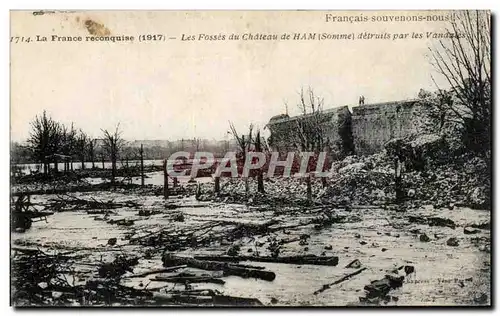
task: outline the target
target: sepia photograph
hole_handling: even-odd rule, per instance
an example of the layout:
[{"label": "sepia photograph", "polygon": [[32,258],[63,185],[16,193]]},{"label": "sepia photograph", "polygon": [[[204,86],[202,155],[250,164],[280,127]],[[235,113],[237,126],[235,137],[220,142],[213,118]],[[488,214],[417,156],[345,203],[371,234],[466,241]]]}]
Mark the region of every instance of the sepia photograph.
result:
[{"label": "sepia photograph", "polygon": [[492,16],[489,10],[362,11],[278,10],[271,11],[163,10],[10,10],[10,304],[14,307],[369,307],[492,307],[492,61]]}]

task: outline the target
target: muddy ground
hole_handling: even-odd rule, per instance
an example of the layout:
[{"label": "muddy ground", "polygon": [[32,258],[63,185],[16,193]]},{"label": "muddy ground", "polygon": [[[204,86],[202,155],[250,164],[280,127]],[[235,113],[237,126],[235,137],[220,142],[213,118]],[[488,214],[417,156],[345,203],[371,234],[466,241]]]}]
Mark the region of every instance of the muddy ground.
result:
[{"label": "muddy ground", "polygon": [[[38,222],[24,232],[13,232],[11,240],[13,283],[23,276],[16,274],[16,258],[28,251],[41,251],[47,255],[65,254],[67,265],[57,271],[71,287],[53,287],[50,280],[32,285],[34,293],[19,293],[13,285],[13,303],[18,306],[29,305],[132,305],[137,304],[158,305],[220,305],[214,301],[206,300],[206,293],[252,299],[251,303],[269,306],[424,305],[490,305],[490,211],[461,207],[435,209],[431,204],[412,209],[387,205],[352,205],[345,207],[330,205],[250,205],[198,200],[190,194],[172,196],[166,201],[151,188],[99,192],[78,192],[65,195],[33,195],[30,201],[39,209],[49,208],[53,200],[75,198],[85,200],[123,202],[127,205],[112,209],[89,209],[85,207],[62,208],[47,218],[47,222]],[[276,273],[273,281],[224,274],[219,271],[206,271],[187,266],[170,272],[138,276],[143,272],[163,268],[162,256],[166,254],[190,257],[204,255],[220,256],[229,254],[262,257],[270,257],[278,243],[278,257],[304,255],[327,257],[338,256],[338,264],[334,266],[245,261],[240,263]],[[128,294],[112,299],[97,295],[92,299],[81,298],[102,288],[81,292],[67,289],[72,287],[83,289],[94,280],[106,280],[110,277],[100,274],[100,267],[121,257],[139,259],[114,280],[127,289],[138,289],[141,295],[147,293],[145,298]],[[405,277],[402,285],[367,301],[366,286],[395,272]],[[214,283],[166,282],[153,279],[164,277],[185,275],[208,276],[223,281]],[[165,295],[190,291],[198,293],[194,299],[165,299]],[[361,269],[358,274],[330,286],[324,286]],[[245,225],[264,225],[265,230],[246,230]],[[211,179],[197,179],[210,185]],[[195,242],[187,243],[185,239],[194,237]],[[243,304],[226,302],[221,305]],[[238,233],[243,226],[245,233]],[[202,292],[197,289],[214,290]]]}]

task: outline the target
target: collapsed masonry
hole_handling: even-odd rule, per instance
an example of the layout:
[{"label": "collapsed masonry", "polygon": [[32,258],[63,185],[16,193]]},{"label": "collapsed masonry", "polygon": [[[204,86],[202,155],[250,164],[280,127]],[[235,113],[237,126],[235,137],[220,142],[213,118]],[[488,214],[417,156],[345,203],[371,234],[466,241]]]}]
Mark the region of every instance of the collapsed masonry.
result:
[{"label": "collapsed masonry", "polygon": [[[391,139],[416,135],[423,132],[425,107],[416,100],[407,100],[363,105],[352,107],[352,114],[348,106],[339,107],[326,110],[321,113],[321,121],[323,136],[325,140],[325,150],[329,150],[346,155],[354,154],[361,155],[369,155],[384,149],[384,145]],[[269,144],[273,150],[282,152],[300,150],[300,145],[297,124],[307,116],[302,115],[291,117],[285,114],[281,114],[271,118],[267,126],[271,133]]]}]

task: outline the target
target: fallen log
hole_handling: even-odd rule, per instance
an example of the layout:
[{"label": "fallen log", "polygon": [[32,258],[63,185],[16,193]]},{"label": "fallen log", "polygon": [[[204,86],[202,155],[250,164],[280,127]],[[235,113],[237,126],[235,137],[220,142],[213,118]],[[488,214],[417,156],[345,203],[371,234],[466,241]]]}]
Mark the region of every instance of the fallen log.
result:
[{"label": "fallen log", "polygon": [[228,256],[224,255],[222,256],[197,256],[193,257],[198,260],[200,260],[230,262],[248,261],[261,262],[282,263],[289,264],[307,264],[312,265],[335,266],[338,264],[339,259],[337,256],[325,257],[321,257],[314,255],[291,256],[275,257],[267,257],[245,256]]},{"label": "fallen log", "polygon": [[230,264],[226,262],[202,260],[190,257],[182,257],[174,256],[169,254],[165,254],[162,258],[163,264],[166,267],[174,266],[179,265],[187,265],[187,266],[204,270],[215,271],[223,271],[225,275],[233,275],[240,276],[246,278],[250,277],[255,278],[262,279],[268,281],[273,281],[276,276],[274,272],[239,266]]},{"label": "fallen log", "polygon": [[157,276],[154,278],[150,280],[155,281],[159,281],[173,283],[181,283],[183,284],[187,282],[188,283],[206,283],[221,284],[225,284],[225,281],[219,278],[200,276],[177,276],[167,277]]},{"label": "fallen log", "polygon": [[455,230],[456,226],[455,222],[451,220],[446,218],[434,217],[411,216],[410,217],[409,215],[408,219],[410,223],[414,223],[419,224],[432,226],[449,227]]},{"label": "fallen log", "polygon": [[323,287],[317,290],[312,294],[316,295],[325,291],[326,290],[331,288],[331,286],[341,283],[350,279],[350,278],[359,274],[365,270],[366,270],[366,266],[365,268],[362,268],[352,273],[348,274],[332,283],[323,285]]},{"label": "fallen log", "polygon": [[145,272],[136,274],[127,277],[129,278],[133,278],[144,277],[152,274],[165,273],[175,271],[179,269],[187,267],[186,265],[180,265],[178,266],[168,267]]},{"label": "fallen log", "polygon": [[196,306],[201,304],[221,306],[260,306],[264,305],[257,299],[251,298],[238,297],[214,294],[212,295],[207,295],[199,294],[195,295],[183,294],[169,294],[171,293],[164,294],[154,292],[153,296],[156,302],[162,304],[178,304],[180,303],[196,305]]}]

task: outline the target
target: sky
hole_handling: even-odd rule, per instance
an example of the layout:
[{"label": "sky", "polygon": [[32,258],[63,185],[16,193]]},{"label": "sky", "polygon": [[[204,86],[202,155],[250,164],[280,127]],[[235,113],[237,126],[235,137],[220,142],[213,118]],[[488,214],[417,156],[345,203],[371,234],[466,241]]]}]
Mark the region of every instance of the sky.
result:
[{"label": "sky", "polygon": [[[446,12],[390,12],[262,11],[216,11],[194,12],[156,11],[94,11],[57,13],[34,16],[31,12],[11,12],[11,36],[31,37],[32,42],[11,44],[11,140],[23,142],[29,135],[30,122],[44,110],[55,119],[66,124],[73,123],[92,137],[99,138],[103,129],[113,129],[119,122],[125,139],[179,139],[183,138],[228,139],[229,121],[233,121],[238,131],[244,132],[251,122],[263,128],[272,116],[285,112],[285,102],[290,115],[298,114],[297,102],[299,89],[311,87],[324,100],[325,108],[357,104],[360,95],[365,95],[365,104],[415,98],[420,88],[434,90],[428,47],[436,44],[436,40],[410,38],[412,32],[442,32],[447,24],[440,22],[326,22],[326,13],[336,16],[401,16],[427,14],[446,16]],[[310,32],[331,34],[368,32],[372,33],[409,34],[406,39],[389,40],[233,41],[181,41],[182,36],[245,34],[289,34]],[[90,37],[84,21],[90,20],[103,25],[114,36],[133,36],[137,39],[132,43],[81,42],[50,42],[50,35]],[[177,39],[161,42],[138,42],[139,34],[160,34]],[[34,42],[35,35],[48,36],[49,42]],[[437,75],[438,84],[445,85]]]}]

